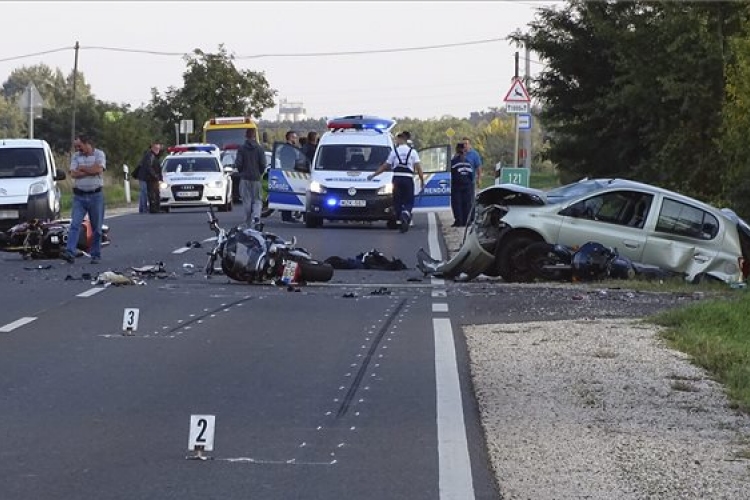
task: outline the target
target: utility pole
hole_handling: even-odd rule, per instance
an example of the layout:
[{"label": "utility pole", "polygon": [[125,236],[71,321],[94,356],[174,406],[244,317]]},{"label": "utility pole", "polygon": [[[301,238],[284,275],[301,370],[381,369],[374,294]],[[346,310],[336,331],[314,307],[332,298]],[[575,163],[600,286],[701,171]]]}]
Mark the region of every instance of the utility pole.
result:
[{"label": "utility pole", "polygon": [[[524,150],[525,154],[524,159],[524,167],[530,170],[531,164],[531,128],[524,131]],[[530,89],[530,48],[527,41],[525,44],[525,65],[524,82],[526,89]],[[529,113],[531,116],[531,103],[529,103]]]},{"label": "utility pole", "polygon": [[71,152],[71,158],[73,153],[73,144],[75,139],[76,133],[76,113],[77,97],[76,93],[77,81],[78,59],[79,47],[79,43],[80,42],[76,41],[74,49],[75,49],[75,53],[73,74],[72,95],[72,107],[71,130],[71,140],[70,144]]},{"label": "utility pole", "polygon": [[[515,145],[514,149],[515,153],[514,154],[515,158],[513,164],[515,168],[519,168],[519,137],[518,118],[518,114],[514,112]],[[514,81],[519,78],[519,52],[516,51],[514,55],[514,62],[515,66],[514,73]]]}]

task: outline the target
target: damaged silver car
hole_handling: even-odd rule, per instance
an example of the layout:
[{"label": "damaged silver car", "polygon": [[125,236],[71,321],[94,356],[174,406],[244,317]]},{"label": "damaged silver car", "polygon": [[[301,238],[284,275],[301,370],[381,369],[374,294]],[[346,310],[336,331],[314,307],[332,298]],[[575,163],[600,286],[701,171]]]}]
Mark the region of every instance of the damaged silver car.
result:
[{"label": "damaged silver car", "polygon": [[418,266],[423,272],[453,279],[472,279],[480,274],[500,276],[507,282],[530,282],[537,276],[523,261],[525,251],[530,245],[541,242],[575,248],[592,241],[616,250],[618,254],[632,261],[682,275],[690,282],[708,278],[730,283],[745,281],[750,271],[750,226],[728,209],[718,209],[699,201],[658,187],[622,179],[586,179],[547,192],[510,184],[491,186],[478,193],[475,202],[475,214],[460,251],[450,261],[438,262],[422,251],[418,254]]}]

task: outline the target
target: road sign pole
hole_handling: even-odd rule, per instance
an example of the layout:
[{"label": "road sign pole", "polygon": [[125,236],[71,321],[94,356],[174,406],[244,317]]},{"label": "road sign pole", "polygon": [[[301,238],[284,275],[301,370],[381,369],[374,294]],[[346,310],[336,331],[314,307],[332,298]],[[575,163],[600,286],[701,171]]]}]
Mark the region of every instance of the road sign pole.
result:
[{"label": "road sign pole", "polygon": [[34,135],[34,118],[33,97],[33,93],[30,89],[28,93],[29,95],[29,139],[33,139]]},{"label": "road sign pole", "polygon": [[518,157],[519,155],[519,136],[520,134],[518,120],[518,114],[514,114],[515,130],[515,138],[514,159],[514,165],[517,169],[519,165]]}]

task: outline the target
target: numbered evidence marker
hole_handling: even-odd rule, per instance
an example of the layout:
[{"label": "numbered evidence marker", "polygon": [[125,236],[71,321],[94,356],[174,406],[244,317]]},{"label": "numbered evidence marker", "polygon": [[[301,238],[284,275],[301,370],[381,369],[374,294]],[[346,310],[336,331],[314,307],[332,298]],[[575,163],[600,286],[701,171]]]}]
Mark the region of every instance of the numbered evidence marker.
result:
[{"label": "numbered evidence marker", "polygon": [[186,457],[189,459],[205,460],[210,458],[203,455],[203,451],[212,451],[213,449],[215,422],[215,415],[191,415],[190,421],[189,442],[188,449],[195,452],[195,455]]},{"label": "numbered evidence marker", "polygon": [[124,308],[123,325],[123,335],[134,335],[134,334],[138,327],[139,313],[139,308]]}]

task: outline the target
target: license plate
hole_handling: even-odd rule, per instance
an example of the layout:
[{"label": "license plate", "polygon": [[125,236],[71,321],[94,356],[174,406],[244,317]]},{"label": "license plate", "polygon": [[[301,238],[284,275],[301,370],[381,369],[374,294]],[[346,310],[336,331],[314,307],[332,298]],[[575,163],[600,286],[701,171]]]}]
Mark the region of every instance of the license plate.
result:
[{"label": "license plate", "polygon": [[19,212],[16,210],[0,210],[0,219],[18,219],[19,217]]},{"label": "license plate", "polygon": [[179,191],[181,192],[176,192],[174,196],[182,198],[192,197],[196,197],[200,194],[196,191]]},{"label": "license plate", "polygon": [[340,206],[347,207],[365,207],[366,205],[366,200],[340,200]]},{"label": "license plate", "polygon": [[284,267],[281,280],[284,284],[292,284],[297,282],[298,267],[298,263],[294,261],[287,261]]}]

